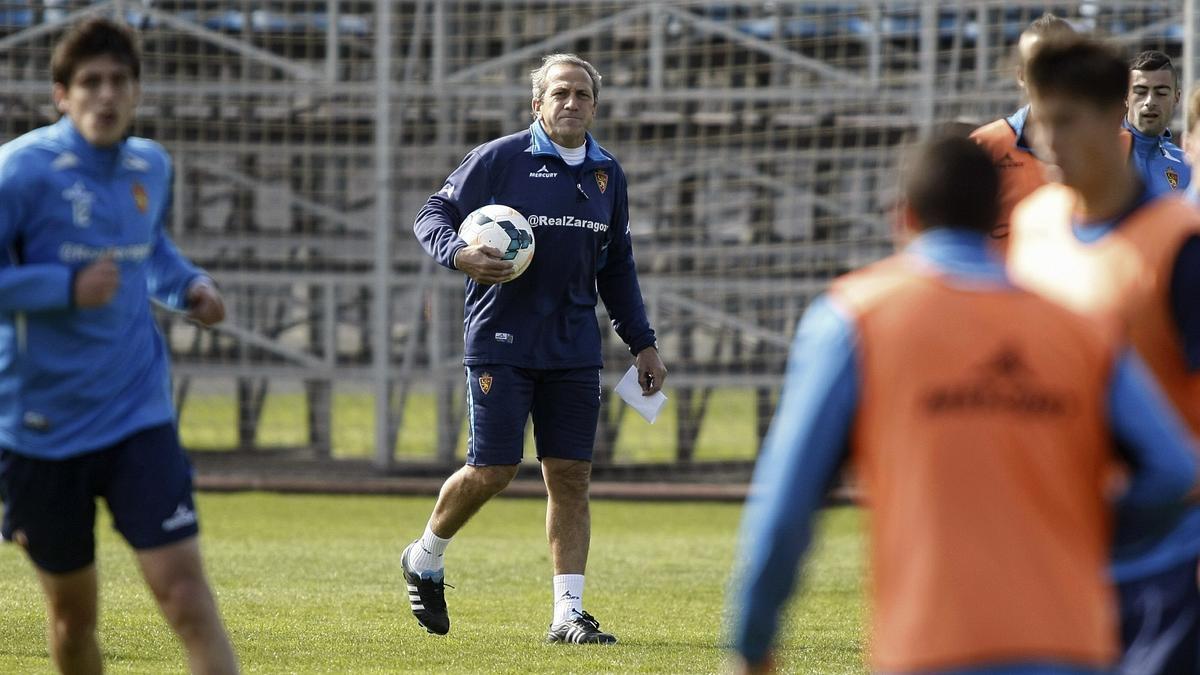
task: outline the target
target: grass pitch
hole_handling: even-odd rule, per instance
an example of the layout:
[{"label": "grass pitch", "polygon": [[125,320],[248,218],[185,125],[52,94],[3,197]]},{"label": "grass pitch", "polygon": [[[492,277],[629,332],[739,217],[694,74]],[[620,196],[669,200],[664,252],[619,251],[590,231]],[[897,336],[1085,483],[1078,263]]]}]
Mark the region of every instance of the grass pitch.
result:
[{"label": "grass pitch", "polygon": [[[422,529],[433,501],[427,498],[293,496],[249,493],[199,495],[199,505],[208,570],[245,673],[644,673],[720,673],[726,657],[720,646],[721,615],[740,507],[730,504],[594,502],[592,548],[585,599],[587,608],[620,639],[619,645],[583,647],[541,644],[551,611],[550,566],[544,535],[544,503],[538,500],[495,499],[463,530],[447,552],[451,633],[444,638],[424,633],[410,615],[397,561],[403,546]],[[863,607],[860,582],[864,564],[859,511],[844,508],[827,511],[815,555],[809,561],[805,594],[791,605],[779,664],[784,672],[862,673]],[[183,673],[184,657],[141,582],[129,552],[104,517],[98,524],[101,585],[101,643],[109,673]],[[0,548],[0,673],[52,672],[43,637],[44,613],[35,576],[18,548],[10,545]]]}]

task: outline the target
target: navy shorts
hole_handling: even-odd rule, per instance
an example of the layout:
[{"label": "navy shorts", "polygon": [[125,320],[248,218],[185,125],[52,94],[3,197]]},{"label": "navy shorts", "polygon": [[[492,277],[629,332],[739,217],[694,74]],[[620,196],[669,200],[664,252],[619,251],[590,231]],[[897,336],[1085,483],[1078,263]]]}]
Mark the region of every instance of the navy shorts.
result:
[{"label": "navy shorts", "polygon": [[1167,675],[1200,673],[1200,591],[1197,587],[1197,559],[1192,559],[1159,574],[1118,585],[1121,615],[1122,660],[1116,672],[1122,675]]},{"label": "navy shorts", "polygon": [[5,506],[0,531],[6,540],[13,541],[17,532],[24,532],[29,556],[37,567],[49,573],[64,573],[82,569],[94,562],[96,497],[104,498],[112,515],[114,527],[136,549],[154,548],[195,536],[198,529],[192,494],[192,468],[181,446],[173,423],[142,430],[102,450],[60,460],[39,459],[0,449],[0,498]]},{"label": "navy shorts", "polygon": [[558,369],[527,369],[504,365],[467,366],[468,439],[467,444],[467,465],[478,466],[519,464],[522,460],[526,421],[532,415],[538,460],[546,457],[591,461],[600,407],[600,377],[598,368]]}]

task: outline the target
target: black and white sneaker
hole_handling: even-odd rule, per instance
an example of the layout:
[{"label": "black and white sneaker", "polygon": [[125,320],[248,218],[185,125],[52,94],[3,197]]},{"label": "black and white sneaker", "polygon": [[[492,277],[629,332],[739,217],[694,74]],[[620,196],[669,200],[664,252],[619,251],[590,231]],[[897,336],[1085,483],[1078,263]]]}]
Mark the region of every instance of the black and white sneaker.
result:
[{"label": "black and white sneaker", "polygon": [[582,644],[613,644],[617,642],[617,638],[611,634],[601,631],[599,622],[586,611],[582,612],[573,609],[574,618],[551,626],[547,632],[547,643]]},{"label": "black and white sneaker", "polygon": [[442,635],[447,634],[450,628],[450,622],[444,596],[444,576],[433,578],[421,576],[409,568],[407,560],[409,550],[419,542],[413,542],[402,553],[401,561],[403,574],[406,583],[411,610],[421,626],[431,633]]}]

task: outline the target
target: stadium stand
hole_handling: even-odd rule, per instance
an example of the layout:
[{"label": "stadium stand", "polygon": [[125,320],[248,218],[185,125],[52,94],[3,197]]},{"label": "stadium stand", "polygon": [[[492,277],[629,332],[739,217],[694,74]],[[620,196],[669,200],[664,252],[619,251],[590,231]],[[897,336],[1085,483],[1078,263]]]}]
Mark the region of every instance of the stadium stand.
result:
[{"label": "stadium stand", "polygon": [[[217,276],[233,312],[227,327],[207,332],[166,314],[161,319],[175,353],[177,394],[184,422],[217,391],[236,398],[235,436],[227,445],[245,450],[271,450],[259,427],[270,396],[301,391],[306,428],[285,445],[300,448],[294,456],[320,459],[346,455],[334,440],[336,427],[354,426],[376,469],[414,472],[413,466],[448,467],[456,462],[461,428],[461,278],[432,267],[411,236],[410,223],[420,205],[473,145],[529,124],[527,72],[544,52],[573,51],[587,56],[605,76],[594,135],[619,157],[630,178],[631,219],[643,288],[667,363],[678,414],[671,455],[642,464],[652,476],[695,465],[680,475],[742,475],[769,421],[794,326],[806,304],[832,277],[890,252],[888,214],[899,142],[941,120],[992,120],[1018,106],[1009,52],[1024,25],[1048,9],[1136,49],[1155,48],[1181,59],[1195,32],[1184,25],[1187,4],[1122,0],[1115,2],[731,2],[602,0],[346,1],[0,1],[0,141],[51,120],[46,72],[52,40],[70,20],[92,12],[119,16],[141,29],[147,58],[137,132],[163,142],[176,158],[172,234],[182,250]],[[752,399],[753,420],[728,453],[699,449],[718,393],[732,390]],[[598,459],[632,476],[620,432],[622,405],[606,393]],[[338,392],[372,393],[375,420],[334,420]],[[436,429],[425,454],[399,456],[395,449],[405,425]],[[629,358],[610,334],[606,354],[608,384],[616,382]],[[418,416],[406,403],[417,394],[432,396],[433,410]]]}]

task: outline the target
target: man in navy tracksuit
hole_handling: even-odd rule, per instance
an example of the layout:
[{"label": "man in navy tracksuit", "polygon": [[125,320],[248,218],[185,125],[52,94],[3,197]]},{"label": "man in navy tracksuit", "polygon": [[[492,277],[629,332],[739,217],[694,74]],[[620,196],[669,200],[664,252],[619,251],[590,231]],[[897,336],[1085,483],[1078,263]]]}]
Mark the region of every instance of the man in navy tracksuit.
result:
[{"label": "man in navy tracksuit", "polygon": [[[612,643],[616,641],[581,605],[590,534],[588,485],[600,400],[601,338],[594,308],[600,295],[616,330],[634,356],[643,395],[660,390],[666,374],[644,309],[631,248],[626,177],[614,158],[587,133],[595,112],[601,77],[591,64],[571,54],[554,54],[531,74],[533,122],[529,129],[474,148],[417,215],[414,230],[423,247],[442,265],[467,275],[464,325],[469,427],[467,464],[446,480],[423,535],[406,548],[401,558],[412,610],[420,624],[432,633],[447,634],[450,625],[445,603],[443,553],[455,534],[482,505],[510,483],[522,458],[525,421],[532,414],[537,450],[548,492],[547,529],[554,570],[554,616],[546,639],[561,643]],[[528,270],[511,280],[512,265],[495,248],[467,244],[456,235],[459,224],[471,211],[490,203],[507,205],[525,216],[535,231],[536,253]]]},{"label": "man in navy tracksuit", "polygon": [[0,146],[0,496],[4,503],[2,538],[22,545],[35,566],[48,603],[50,653],[61,672],[100,672],[102,664],[97,638],[97,575],[94,563],[95,500],[104,497],[114,525],[135,550],[139,567],[169,623],[183,642],[194,672],[236,673],[236,660],[202,569],[190,466],[178,441],[170,390],[167,348],[151,313],[151,299],[207,325],[223,320],[224,305],[211,279],[180,255],[162,228],[171,200],[171,163],[165,149],[151,140],[128,136],[139,95],[140,50],[130,29],[105,19],[90,19],[70,29],[56,46],[51,62],[54,101],[62,119]]}]

